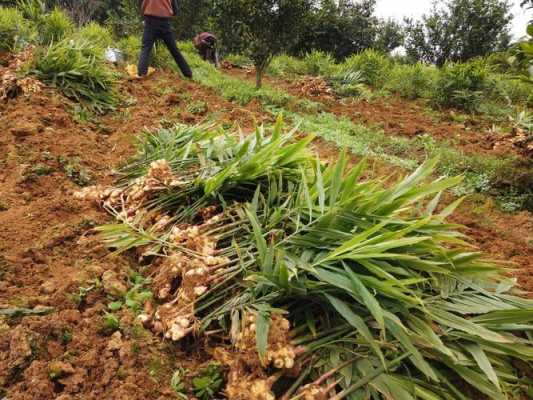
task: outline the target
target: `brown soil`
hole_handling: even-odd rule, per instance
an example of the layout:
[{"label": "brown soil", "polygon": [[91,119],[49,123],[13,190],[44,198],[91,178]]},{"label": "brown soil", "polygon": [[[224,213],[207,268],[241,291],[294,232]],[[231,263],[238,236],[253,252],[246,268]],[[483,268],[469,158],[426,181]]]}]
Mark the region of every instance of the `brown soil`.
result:
[{"label": "brown soil", "polygon": [[28,96],[20,96],[0,105],[0,123],[4,128],[0,138],[0,293],[0,308],[52,306],[56,311],[47,317],[28,317],[21,319],[0,320],[0,398],[4,389],[9,399],[174,399],[168,384],[178,356],[182,365],[201,362],[197,354],[184,356],[182,351],[154,337],[135,322],[132,313],[119,312],[123,334],[122,338],[110,337],[103,328],[102,316],[108,301],[102,288],[90,290],[84,302],[78,306],[76,298],[82,288],[89,288],[107,269],[122,273],[133,266],[128,258],[111,257],[91,232],[91,228],[109,220],[107,215],[75,199],[72,194],[80,188],[74,181],[79,180],[79,171],[88,171],[91,184],[107,184],[114,180],[112,170],[134,153],[135,135],[145,128],[155,128],[169,120],[200,124],[207,115],[194,115],[187,111],[187,105],[194,101],[205,101],[209,112],[224,121],[238,121],[243,127],[251,127],[260,117],[255,109],[240,109],[193,83],[179,80],[176,75],[160,72],[145,82],[121,82],[121,90],[131,105],[89,123],[77,123],[72,112],[74,105],[52,89]]},{"label": "brown soil", "polygon": [[[62,399],[175,399],[169,388],[170,376],[177,365],[193,368],[210,357],[184,345],[172,345],[153,335],[136,322],[131,312],[119,311],[122,335],[112,334],[106,329],[101,318],[109,301],[102,287],[92,287],[83,301],[79,301],[80,288],[91,288],[107,270],[122,275],[136,265],[126,256],[111,257],[92,232],[91,227],[110,221],[106,214],[74,198],[72,193],[80,188],[77,184],[87,170],[91,184],[109,184],[114,178],[112,171],[134,152],[135,135],[145,128],[154,128],[171,121],[198,123],[211,119],[250,128],[257,121],[271,121],[256,104],[238,108],[195,83],[182,81],[173,74],[158,72],[146,82],[121,82],[121,89],[130,105],[89,123],[76,122],[72,112],[73,104],[51,89],[26,97],[20,96],[0,105],[0,123],[4,128],[0,136],[0,291],[0,308],[50,306],[56,310],[48,316],[0,319],[0,399],[4,393],[11,400]],[[521,267],[516,272],[524,288],[533,290],[533,217],[528,213],[514,215],[500,214],[490,203],[470,203],[461,208],[456,220],[465,224],[478,246],[496,258],[514,261]],[[191,114],[186,108],[193,100],[206,102],[207,112],[203,115]],[[315,144],[325,158],[335,158],[336,149],[318,140]]]}]

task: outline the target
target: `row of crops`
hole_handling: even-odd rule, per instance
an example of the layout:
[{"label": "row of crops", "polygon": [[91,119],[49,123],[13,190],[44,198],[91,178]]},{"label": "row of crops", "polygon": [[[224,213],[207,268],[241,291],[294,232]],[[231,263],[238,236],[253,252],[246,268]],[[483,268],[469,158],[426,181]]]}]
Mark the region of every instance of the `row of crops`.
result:
[{"label": "row of crops", "polygon": [[152,278],[151,287],[158,305],[151,311],[139,311],[139,318],[155,332],[172,341],[198,347],[208,336],[216,359],[226,371],[225,392],[230,399],[360,399],[377,398],[412,399],[517,399],[531,392],[533,302],[520,298],[520,293],[501,265],[485,259],[468,244],[468,239],[446,220],[461,200],[444,208],[439,205],[442,192],[461,181],[459,177],[428,181],[437,161],[428,161],[409,176],[393,184],[365,178],[366,162],[351,166],[342,154],[336,163],[324,165],[309,148],[311,136],[299,140],[279,122],[270,129],[260,127],[246,138],[205,126],[190,127],[180,125],[149,134],[140,142],[138,156],[122,169],[117,187],[90,187],[80,193],[81,197],[97,202],[114,216],[118,222],[99,228],[105,242],[117,252],[134,251]]}]

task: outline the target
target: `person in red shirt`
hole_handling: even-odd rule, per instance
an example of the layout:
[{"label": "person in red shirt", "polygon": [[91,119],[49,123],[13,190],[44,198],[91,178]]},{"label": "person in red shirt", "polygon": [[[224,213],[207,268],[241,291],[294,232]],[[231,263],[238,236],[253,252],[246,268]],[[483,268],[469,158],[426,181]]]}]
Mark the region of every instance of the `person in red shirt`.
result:
[{"label": "person in red shirt", "polygon": [[178,7],[177,0],[139,0],[139,7],[144,19],[144,29],[141,52],[137,70],[139,77],[143,77],[147,75],[151,54],[156,40],[162,40],[173,57],[178,66],[185,77],[192,78],[192,72],[190,66],[177,48],[175,34],[171,25],[171,18],[177,15]]},{"label": "person in red shirt", "polygon": [[216,45],[217,43],[217,39],[215,35],[209,32],[203,32],[198,35],[193,39],[193,43],[195,47],[198,51],[203,60],[208,61],[212,63],[217,67],[219,67],[219,58],[217,49]]}]

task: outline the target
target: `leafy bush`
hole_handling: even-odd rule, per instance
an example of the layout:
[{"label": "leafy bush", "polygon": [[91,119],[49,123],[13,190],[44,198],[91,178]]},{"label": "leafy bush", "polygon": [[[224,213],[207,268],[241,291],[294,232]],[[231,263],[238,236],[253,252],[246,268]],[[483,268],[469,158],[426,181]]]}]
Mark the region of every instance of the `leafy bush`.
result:
[{"label": "leafy bush", "polygon": [[529,107],[533,106],[533,88],[531,83],[518,79],[510,79],[508,75],[497,74],[493,74],[490,76],[492,93],[491,94],[496,99],[515,105],[519,105],[525,107]]},{"label": "leafy bush", "polygon": [[329,75],[332,71],[334,67],[335,61],[331,55],[322,51],[315,50],[311,52],[306,54],[303,60],[305,71],[308,74],[317,76],[318,75]]},{"label": "leafy bush", "polygon": [[480,60],[474,60],[466,63],[447,63],[442,69],[436,84],[436,88],[433,99],[437,106],[453,107],[467,111],[477,111],[484,92],[488,87],[489,70],[484,61]]},{"label": "leafy bush", "polygon": [[365,97],[369,94],[369,90],[362,82],[362,75],[360,71],[355,72],[338,73],[330,76],[328,80],[331,85],[335,91],[339,96],[348,97],[358,97],[365,96]]},{"label": "leafy bush", "polygon": [[140,37],[135,35],[131,35],[123,38],[118,42],[118,48],[123,52],[125,57],[128,62],[136,61],[139,57],[141,49],[141,41]]},{"label": "leafy bush", "polygon": [[87,102],[89,106],[98,112],[103,112],[113,107],[117,101],[113,88],[115,78],[112,71],[105,62],[100,48],[85,41],[63,40],[38,53],[36,59],[35,73],[39,79],[60,89],[65,96],[77,101]]},{"label": "leafy bush", "polygon": [[297,75],[303,75],[305,72],[305,66],[303,61],[295,57],[284,54],[277,56],[273,58],[267,69],[267,73],[273,76],[282,77],[293,77]]},{"label": "leafy bush", "polygon": [[360,71],[363,82],[377,88],[379,88],[383,86],[387,80],[392,66],[391,60],[386,56],[374,50],[365,50],[346,59],[339,67],[344,73]]},{"label": "leafy bush", "polygon": [[107,23],[113,33],[119,37],[125,37],[133,35],[140,35],[143,27],[141,18],[138,9],[138,0],[118,0],[118,11],[114,7],[109,11],[108,16]]},{"label": "leafy bush", "polygon": [[46,12],[46,5],[44,0],[19,0],[15,3],[17,4],[17,8],[22,14],[24,18],[34,23],[36,23]]},{"label": "leafy bush", "polygon": [[98,24],[99,23],[91,22],[80,29],[76,36],[79,38],[104,49],[113,45],[114,41],[113,35],[109,29]]},{"label": "leafy bush", "polygon": [[57,8],[52,11],[52,12],[41,17],[38,21],[36,26],[38,30],[38,38],[39,43],[47,45],[61,41],[74,31],[74,25],[69,16],[63,11]]},{"label": "leafy bush", "polygon": [[434,90],[436,81],[438,74],[438,70],[420,63],[412,65],[404,65],[398,64],[394,65],[390,72],[389,78],[385,86],[386,89],[398,94],[405,98],[412,99],[423,97],[429,97]]},{"label": "leafy bush", "polygon": [[16,9],[0,7],[0,51],[12,51],[21,47],[30,40],[31,30],[28,22],[24,19],[22,13]]}]

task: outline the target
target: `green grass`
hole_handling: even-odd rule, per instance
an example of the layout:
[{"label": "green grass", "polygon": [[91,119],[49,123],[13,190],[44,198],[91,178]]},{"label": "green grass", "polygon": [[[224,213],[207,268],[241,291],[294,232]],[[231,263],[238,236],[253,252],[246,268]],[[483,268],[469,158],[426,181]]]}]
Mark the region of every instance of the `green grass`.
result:
[{"label": "green grass", "polygon": [[[513,177],[528,169],[520,166],[516,159],[512,156],[502,157],[489,157],[485,155],[468,155],[459,150],[450,143],[436,141],[429,135],[417,137],[413,139],[387,135],[382,130],[355,123],[345,117],[340,117],[330,113],[322,113],[314,115],[304,115],[286,112],[286,116],[297,124],[301,130],[307,133],[315,134],[334,144],[341,149],[346,148],[358,156],[375,158],[409,171],[414,169],[427,159],[436,157],[440,159],[436,172],[441,175],[450,176],[462,174],[465,178],[464,182],[455,190],[458,195],[477,193],[491,194],[497,197],[506,197],[511,193],[515,193],[515,201],[519,201],[524,205],[531,194],[531,188],[523,185],[518,181],[514,182]],[[505,185],[501,184],[503,177],[507,177],[511,180]]]}]

